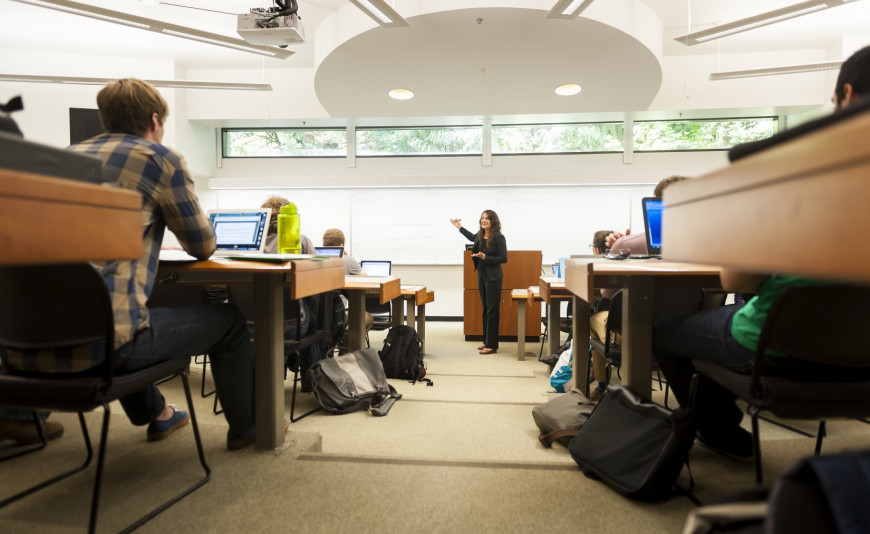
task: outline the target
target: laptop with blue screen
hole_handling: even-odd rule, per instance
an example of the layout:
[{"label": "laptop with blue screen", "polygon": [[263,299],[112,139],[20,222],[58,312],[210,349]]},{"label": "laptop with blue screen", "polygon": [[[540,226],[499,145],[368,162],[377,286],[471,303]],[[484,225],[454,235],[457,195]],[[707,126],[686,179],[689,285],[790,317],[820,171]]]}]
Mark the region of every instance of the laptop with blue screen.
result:
[{"label": "laptop with blue screen", "polygon": [[271,210],[267,208],[261,209],[238,209],[232,210],[226,209],[212,210],[207,213],[215,234],[217,246],[215,255],[221,255],[236,254],[240,252],[257,253],[263,253],[271,214]]},{"label": "laptop with blue screen", "polygon": [[662,248],[662,221],[664,209],[663,199],[652,197],[647,197],[642,199],[643,205],[643,212],[648,254],[653,257],[657,256],[661,256]]},{"label": "laptop with blue screen", "polygon": [[391,276],[391,261],[387,260],[364,260],[360,262],[360,266],[367,276]]},{"label": "laptop with blue screen", "polygon": [[315,246],[315,254],[319,256],[335,256],[340,257],[343,255],[344,247],[340,246]]}]

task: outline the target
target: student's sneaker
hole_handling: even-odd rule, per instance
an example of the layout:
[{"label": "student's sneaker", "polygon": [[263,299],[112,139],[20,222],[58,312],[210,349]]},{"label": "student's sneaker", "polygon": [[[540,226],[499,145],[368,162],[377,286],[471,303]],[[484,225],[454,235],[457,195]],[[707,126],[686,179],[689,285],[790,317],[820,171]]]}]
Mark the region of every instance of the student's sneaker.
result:
[{"label": "student's sneaker", "polygon": [[175,431],[183,427],[189,423],[190,418],[188,413],[177,409],[176,405],[169,405],[173,410],[173,414],[168,420],[162,421],[152,421],[149,425],[147,431],[147,437],[149,441],[159,441],[165,439]]},{"label": "student's sneaker", "polygon": [[[0,441],[12,441],[19,445],[26,445],[40,443],[40,438],[36,426],[32,420],[0,420]],[[53,440],[58,438],[64,433],[64,427],[60,422],[50,421],[41,421],[43,433],[47,440]]]},{"label": "student's sneaker", "polygon": [[747,462],[751,461],[754,457],[752,434],[742,428],[737,427],[737,430],[720,436],[711,436],[705,435],[700,432],[697,433],[697,440],[699,445],[712,451],[727,457],[738,461]]}]

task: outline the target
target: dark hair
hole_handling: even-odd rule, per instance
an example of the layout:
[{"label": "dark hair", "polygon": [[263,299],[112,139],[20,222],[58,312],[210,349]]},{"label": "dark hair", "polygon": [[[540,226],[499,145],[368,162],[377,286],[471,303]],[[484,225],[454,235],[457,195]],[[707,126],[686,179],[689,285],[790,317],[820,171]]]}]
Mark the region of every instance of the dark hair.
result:
[{"label": "dark hair", "polygon": [[601,254],[607,250],[606,241],[606,237],[614,231],[611,230],[600,230],[595,233],[592,242],[593,247],[595,247]]},{"label": "dark hair", "polygon": [[168,115],[168,105],[158,91],[150,84],[142,80],[127,78],[108,83],[97,95],[97,101],[101,122],[106,132],[122,133],[142,136],[149,130],[153,113],[157,114],[159,122],[163,124]]},{"label": "dark hair", "polygon": [[[490,221],[490,235],[489,240],[486,240],[486,244],[490,243],[493,237],[501,234],[501,225],[497,214],[492,210],[484,210],[483,213],[487,215]],[[479,229],[476,239],[476,242],[478,246],[478,250],[482,250],[484,247],[484,233],[482,229]]]},{"label": "dark hair", "polygon": [[845,97],[844,88],[845,84],[850,84],[855,95],[862,97],[870,93],[870,46],[866,46],[853,54],[843,63],[840,70],[835,88],[835,92],[838,108],[840,103]]},{"label": "dark hair", "polygon": [[654,189],[653,196],[657,198],[662,198],[662,194],[665,189],[670,185],[677,182],[687,179],[688,178],[681,176],[677,175],[673,175],[663,179],[658,183]]}]

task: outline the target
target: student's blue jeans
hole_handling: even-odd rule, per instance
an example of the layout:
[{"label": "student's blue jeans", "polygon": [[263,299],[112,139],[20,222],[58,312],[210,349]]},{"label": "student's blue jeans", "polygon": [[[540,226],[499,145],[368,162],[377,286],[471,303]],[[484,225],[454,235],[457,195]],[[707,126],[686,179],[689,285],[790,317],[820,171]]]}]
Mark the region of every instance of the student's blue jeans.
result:
[{"label": "student's blue jeans", "polygon": [[[158,362],[186,356],[208,354],[214,381],[232,437],[249,436],[254,427],[254,371],[253,348],[245,319],[235,306],[228,304],[205,304],[195,306],[175,308],[156,308],[149,310],[150,327],[139,331],[133,339],[116,350],[120,373],[134,371]],[[154,420],[165,407],[165,400],[155,385],[121,399],[121,404],[131,422],[136,425],[145,425]]]},{"label": "student's blue jeans", "polygon": [[[731,305],[685,315],[665,316],[654,324],[653,352],[670,387],[681,406],[688,407],[691,381],[695,370],[690,361],[694,358],[712,362],[739,372],[750,373],[754,352],[737,342],[731,335],[731,323],[734,315],[742,305]],[[742,413],[735,403],[735,396],[720,386],[702,377],[698,389],[694,417],[698,431],[708,437],[726,435],[735,430],[742,418]]]}]

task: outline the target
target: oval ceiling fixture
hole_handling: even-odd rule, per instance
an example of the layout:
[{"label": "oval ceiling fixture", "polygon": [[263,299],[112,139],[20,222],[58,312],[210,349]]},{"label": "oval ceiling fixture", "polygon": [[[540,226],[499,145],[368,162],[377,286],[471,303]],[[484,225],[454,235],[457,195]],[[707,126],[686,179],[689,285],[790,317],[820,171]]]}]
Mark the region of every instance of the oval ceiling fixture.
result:
[{"label": "oval ceiling fixture", "polygon": [[581,92],[582,89],[580,85],[574,84],[565,84],[558,86],[555,90],[555,94],[562,96],[568,96],[575,95]]},{"label": "oval ceiling fixture", "polygon": [[391,89],[388,94],[391,98],[399,100],[406,100],[413,99],[414,95],[413,91],[406,89]]}]

